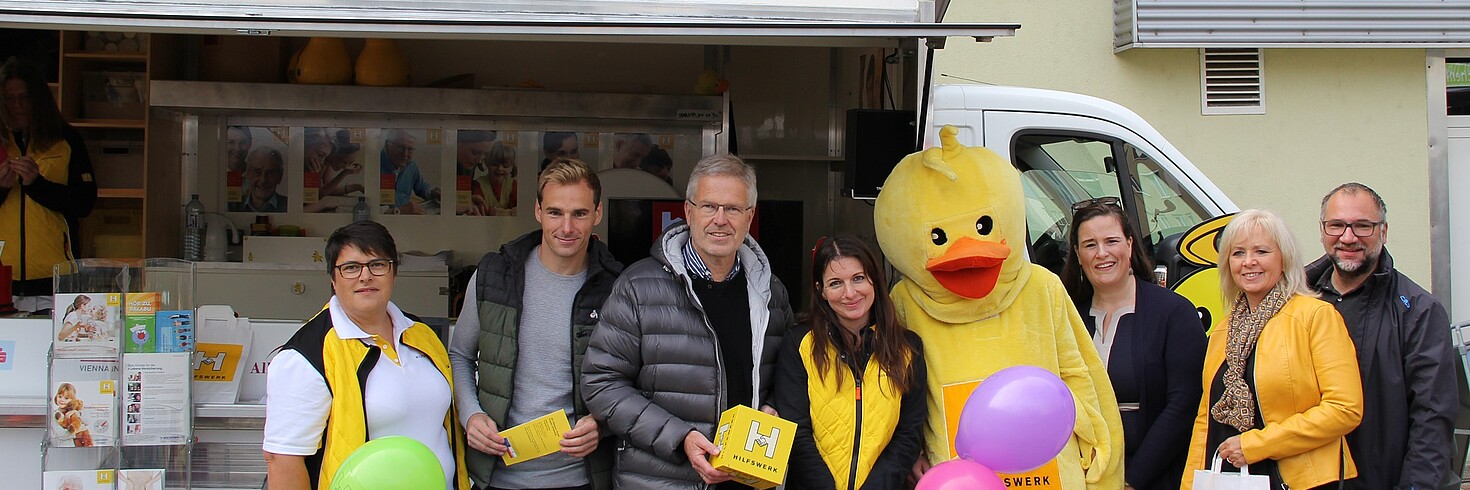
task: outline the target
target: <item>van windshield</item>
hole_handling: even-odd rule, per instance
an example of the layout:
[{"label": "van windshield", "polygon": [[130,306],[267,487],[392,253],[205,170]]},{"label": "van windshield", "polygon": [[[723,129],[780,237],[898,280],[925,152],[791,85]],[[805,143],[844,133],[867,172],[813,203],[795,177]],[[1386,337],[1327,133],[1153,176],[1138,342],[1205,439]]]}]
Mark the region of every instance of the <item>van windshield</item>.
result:
[{"label": "van windshield", "polygon": [[1070,204],[1098,197],[1118,195],[1116,178],[1110,174],[1094,172],[1051,170],[1027,170],[1022,173],[1022,182],[1026,200],[1027,225],[1033,262],[1059,273],[1066,254],[1071,213]]},{"label": "van windshield", "polygon": [[[1131,202],[1124,200],[1125,204],[1138,207],[1129,212],[1149,254],[1156,255],[1160,244],[1173,239],[1210,216],[1155,159],[1133,144],[1104,136],[1073,133],[1023,133],[1014,139],[1013,156],[1021,174],[1027,201],[1026,209],[1032,261],[1056,272],[1060,270],[1066,255],[1072,204],[1097,197],[1123,197],[1122,188],[1131,189]],[[1121,156],[1128,178],[1126,187],[1121,185],[1120,166],[1115,156]]]}]

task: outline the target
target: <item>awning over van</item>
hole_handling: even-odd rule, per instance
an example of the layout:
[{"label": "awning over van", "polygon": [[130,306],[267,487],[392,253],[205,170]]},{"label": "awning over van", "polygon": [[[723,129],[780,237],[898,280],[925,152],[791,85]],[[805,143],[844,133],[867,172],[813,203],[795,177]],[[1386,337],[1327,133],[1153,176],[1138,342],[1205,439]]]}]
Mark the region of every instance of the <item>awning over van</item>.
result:
[{"label": "awning over van", "polygon": [[969,37],[981,41],[1014,34],[1018,24],[933,23],[933,2],[913,0],[740,0],[715,4],[701,0],[571,0],[561,1],[479,0],[256,0],[246,3],[217,0],[107,0],[95,1],[35,0],[0,2],[0,27],[76,30],[117,30],[162,33],[237,35],[305,36],[572,41],[600,41],[752,45],[849,46],[893,46],[899,39]]}]

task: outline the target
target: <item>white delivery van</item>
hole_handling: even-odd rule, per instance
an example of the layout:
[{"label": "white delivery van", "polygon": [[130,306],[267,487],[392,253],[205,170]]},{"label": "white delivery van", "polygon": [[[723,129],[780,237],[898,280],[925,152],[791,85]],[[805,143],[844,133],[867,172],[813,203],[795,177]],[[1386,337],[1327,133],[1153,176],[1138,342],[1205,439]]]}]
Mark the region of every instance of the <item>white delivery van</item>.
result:
[{"label": "white delivery van", "polygon": [[1239,211],[1233,202],[1153,127],[1131,110],[1110,101],[1079,94],[1030,88],[978,85],[938,85],[933,90],[926,141],[937,141],[938,129],[946,125],[957,127],[961,144],[986,147],[1013,162],[1021,172],[1027,201],[1028,249],[1033,261],[1059,274],[1067,249],[1072,203],[1104,196],[1119,197],[1142,237],[1145,249],[1161,267],[1169,285],[1196,303],[1207,326],[1220,317],[1218,278],[1213,267],[1213,236],[1228,220],[1215,218]]}]

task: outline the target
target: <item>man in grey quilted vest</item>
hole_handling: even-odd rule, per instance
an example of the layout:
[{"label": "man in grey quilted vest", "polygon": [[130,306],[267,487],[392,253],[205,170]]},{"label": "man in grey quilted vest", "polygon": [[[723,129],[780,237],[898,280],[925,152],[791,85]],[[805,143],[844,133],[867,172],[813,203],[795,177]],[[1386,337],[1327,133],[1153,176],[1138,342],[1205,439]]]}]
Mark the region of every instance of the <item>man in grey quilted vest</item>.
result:
[{"label": "man in grey quilted vest", "polygon": [[[597,175],[579,160],[561,160],[552,164],[539,176],[535,217],[542,228],[512,240],[482,259],[471,281],[448,349],[454,376],[455,404],[472,450],[466,452],[466,465],[477,489],[576,489],[599,490],[611,488],[612,442],[601,440],[610,434],[587,412],[580,392],[581,362],[601,308],[622,268],[605,245],[597,241],[590,230],[601,220],[600,185]],[[567,413],[572,428],[562,436],[560,452],[507,466],[500,456],[516,445],[500,436],[501,431],[555,411]]]},{"label": "man in grey quilted vest", "polygon": [[685,222],[669,228],[655,241],[650,257],[629,266],[614,286],[589,345],[583,369],[582,389],[588,408],[619,438],[614,487],[636,489],[743,488],[708,463],[707,457],[716,450],[710,439],[721,412],[738,404],[774,412],[767,398],[781,338],[794,321],[786,289],[774,275],[769,259],[748,233],[755,214],[756,184],[754,170],[735,156],[719,155],[702,159],[692,171],[684,204]]}]

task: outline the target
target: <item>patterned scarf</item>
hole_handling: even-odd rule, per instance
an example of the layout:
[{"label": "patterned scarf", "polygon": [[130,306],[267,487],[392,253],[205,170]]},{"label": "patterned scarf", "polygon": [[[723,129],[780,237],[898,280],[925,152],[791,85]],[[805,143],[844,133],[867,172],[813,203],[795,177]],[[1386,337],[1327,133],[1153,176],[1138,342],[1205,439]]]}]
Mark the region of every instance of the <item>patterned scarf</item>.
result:
[{"label": "patterned scarf", "polygon": [[1250,356],[1254,350],[1261,332],[1269,320],[1284,306],[1291,296],[1285,289],[1282,283],[1278,283],[1259,304],[1255,311],[1251,311],[1244,293],[1239,294],[1234,303],[1229,320],[1226,347],[1226,371],[1223,378],[1224,392],[1220,399],[1211,407],[1210,414],[1214,420],[1232,426],[1243,433],[1254,427],[1256,405],[1252,391],[1245,381],[1245,370]]}]

